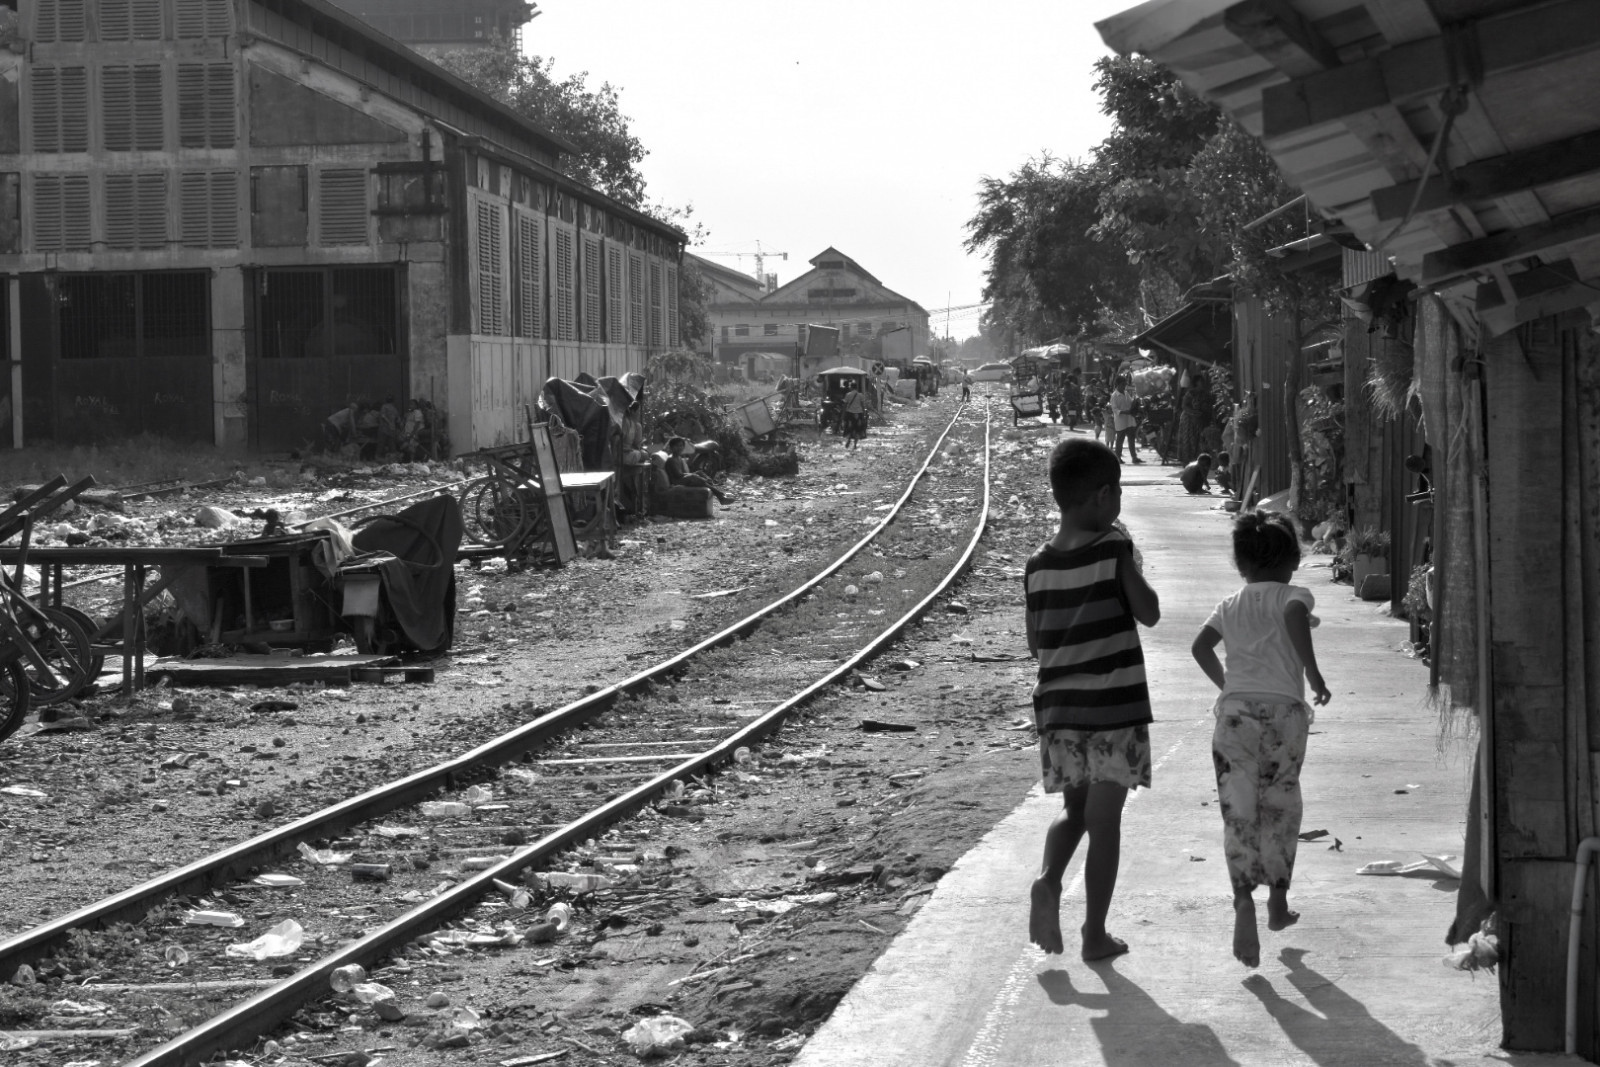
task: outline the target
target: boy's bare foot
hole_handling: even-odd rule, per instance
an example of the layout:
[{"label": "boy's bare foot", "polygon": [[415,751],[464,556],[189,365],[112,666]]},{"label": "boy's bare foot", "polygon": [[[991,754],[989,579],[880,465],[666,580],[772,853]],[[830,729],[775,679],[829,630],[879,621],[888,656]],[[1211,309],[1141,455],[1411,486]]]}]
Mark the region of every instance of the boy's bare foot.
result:
[{"label": "boy's bare foot", "polygon": [[1237,896],[1234,901],[1236,914],[1233,943],[1233,952],[1236,958],[1247,967],[1254,968],[1259,966],[1260,949],[1254,901],[1249,896]]},{"label": "boy's bare foot", "polygon": [[1085,933],[1081,956],[1084,962],[1092,962],[1112,958],[1128,952],[1130,947],[1122,940],[1103,932],[1099,937],[1091,938]]},{"label": "boy's bare foot", "polygon": [[1060,954],[1064,952],[1064,946],[1059,919],[1060,886],[1051,884],[1042,877],[1032,882],[1030,919],[1029,926],[1030,940],[1048,954]]},{"label": "boy's bare foot", "polygon": [[1275,891],[1268,896],[1267,909],[1268,915],[1267,926],[1270,931],[1280,931],[1295,924],[1300,916],[1298,912],[1290,910],[1288,906],[1286,892]]}]

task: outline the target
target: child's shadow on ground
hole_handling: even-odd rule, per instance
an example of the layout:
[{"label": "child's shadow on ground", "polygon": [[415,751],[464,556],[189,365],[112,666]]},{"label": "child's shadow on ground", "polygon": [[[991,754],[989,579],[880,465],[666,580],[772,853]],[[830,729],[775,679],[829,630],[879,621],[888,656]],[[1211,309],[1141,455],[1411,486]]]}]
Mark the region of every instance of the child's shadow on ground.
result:
[{"label": "child's shadow on ground", "polygon": [[1421,1049],[1408,1042],[1373,1017],[1366,1007],[1329,979],[1304,965],[1305,950],[1284,948],[1279,957],[1289,969],[1288,980],[1309,1004],[1309,1008],[1283,998],[1267,978],[1256,973],[1244,985],[1258,998],[1289,1039],[1314,1062],[1325,1065],[1371,1062],[1400,1067],[1426,1067],[1431,1062]]},{"label": "child's shadow on ground", "polygon": [[1091,993],[1075,989],[1069,971],[1054,969],[1040,973],[1037,980],[1055,1005],[1076,1005],[1100,1013],[1090,1019],[1107,1067],[1149,1067],[1156,1064],[1181,1064],[1185,1067],[1240,1067],[1227,1053],[1213,1030],[1204,1024],[1181,1022],[1167,1012],[1138,985],[1116,971],[1109,963],[1103,962],[1092,967],[1106,986],[1106,993]]}]

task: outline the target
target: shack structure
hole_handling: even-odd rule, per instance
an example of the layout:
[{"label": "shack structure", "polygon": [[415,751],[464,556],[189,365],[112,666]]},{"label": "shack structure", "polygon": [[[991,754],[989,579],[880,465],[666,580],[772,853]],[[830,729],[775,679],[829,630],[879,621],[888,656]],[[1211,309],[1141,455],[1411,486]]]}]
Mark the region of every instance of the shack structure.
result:
[{"label": "shack structure", "polygon": [[641,371],[649,355],[675,346],[682,232],[566,177],[557,168],[571,145],[324,0],[19,0],[10,48],[0,52],[0,339],[10,363],[11,442],[97,439],[151,432],[233,448],[287,450],[318,440],[321,420],[352,397],[428,400],[447,415],[455,451],[515,440],[545,378]]},{"label": "shack structure", "polygon": [[[1445,935],[1460,943],[1490,915],[1499,947],[1502,1042],[1507,1049],[1600,1055],[1600,918],[1589,856],[1600,841],[1600,341],[1600,4],[1579,0],[1152,0],[1099,24],[1109,46],[1161,62],[1257,137],[1322,218],[1346,227],[1409,288],[1410,377],[1432,459],[1434,655],[1447,714],[1468,716],[1479,740],[1456,914]],[[1571,1030],[1567,1030],[1567,937],[1578,932]]]}]

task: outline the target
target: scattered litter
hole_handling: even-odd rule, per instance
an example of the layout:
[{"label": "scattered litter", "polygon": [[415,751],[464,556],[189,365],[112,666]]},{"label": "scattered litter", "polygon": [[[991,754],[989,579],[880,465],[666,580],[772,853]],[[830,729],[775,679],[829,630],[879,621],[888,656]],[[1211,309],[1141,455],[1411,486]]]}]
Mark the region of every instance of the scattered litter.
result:
[{"label": "scattered litter", "polygon": [[275,699],[268,699],[251,704],[249,710],[255,713],[285,712],[298,710],[299,704],[294,701]]},{"label": "scattered litter", "polygon": [[903,660],[895,661],[889,664],[890,668],[897,671],[911,671],[921,666],[920,662],[908,658]]},{"label": "scattered litter", "polygon": [[642,1057],[662,1055],[682,1049],[685,1044],[684,1037],[695,1028],[689,1023],[679,1017],[668,1015],[660,1015],[642,1019],[622,1035],[632,1051]]},{"label": "scattered litter", "polygon": [[332,866],[343,865],[351,860],[353,853],[343,852],[336,852],[330,849],[315,849],[301,841],[297,846],[298,853],[309,862],[323,866]]},{"label": "scattered litter", "polygon": [[566,1056],[570,1052],[569,1048],[555,1051],[531,1055],[514,1057],[510,1059],[499,1061],[499,1067],[530,1067]]},{"label": "scattered litter", "polygon": [[491,787],[482,785],[474,785],[465,790],[462,795],[462,801],[475,807],[481,805],[489,803],[493,800],[493,791]]},{"label": "scattered litter", "polygon": [[304,934],[300,925],[293,919],[287,919],[273,927],[260,937],[249,943],[231,944],[225,949],[228,957],[249,958],[259,961],[267,959],[288,956],[298,951],[304,940]]},{"label": "scattered litter", "polygon": [[1300,841],[1314,841],[1326,836],[1330,833],[1325,829],[1306,831],[1299,834],[1298,837]]},{"label": "scattered litter", "polygon": [[710,599],[728,596],[744,591],[748,586],[739,587],[698,594],[691,595],[689,599]]},{"label": "scattered litter", "polygon": [[1189,859],[1190,862],[1206,862],[1206,857],[1191,855],[1190,854]]},{"label": "scattered litter", "polygon": [[886,691],[887,686],[875,677],[863,675],[858,677],[863,687],[873,691]]},{"label": "scattered litter", "polygon": [[472,811],[471,805],[457,801],[431,801],[422,803],[419,807],[423,816],[429,818],[450,818],[470,815]]},{"label": "scattered litter", "polygon": [[382,837],[392,839],[420,836],[421,832],[418,828],[385,826],[381,825],[374,828],[374,833]]},{"label": "scattered litter", "polygon": [[798,1032],[792,1032],[769,1043],[767,1048],[772,1051],[792,1051],[800,1048],[806,1040],[806,1035]]},{"label": "scattered litter", "polygon": [[564,902],[559,902],[551,907],[546,914],[546,922],[553,924],[556,933],[563,933],[571,923],[573,912],[571,905]]},{"label": "scattered litter", "polygon": [[264,873],[251,880],[250,885],[266,888],[292,888],[306,885],[303,880],[292,875],[273,873]]},{"label": "scattered litter", "polygon": [[11,1052],[24,1050],[37,1045],[40,1040],[36,1037],[20,1037],[0,1032],[0,1051]]},{"label": "scattered litter", "polygon": [[1443,959],[1444,966],[1466,971],[1486,970],[1493,971],[1499,961],[1497,936],[1490,929],[1491,920],[1484,921],[1483,928],[1473,934],[1463,946]]},{"label": "scattered litter", "polygon": [[912,732],[916,731],[916,726],[912,724],[890,722],[871,719],[861,719],[860,724],[860,729],[866,732]]},{"label": "scattered litter", "polygon": [[498,879],[494,879],[493,883],[508,899],[511,906],[515,908],[527,908],[531,902],[531,897],[527,890],[521,887],[515,886]]},{"label": "scattered litter", "polygon": [[1357,874],[1372,875],[1403,875],[1421,872],[1440,873],[1452,878],[1460,878],[1461,874],[1457,866],[1457,857],[1446,855],[1433,855],[1423,854],[1422,860],[1403,865],[1399,860],[1384,860],[1372,861],[1357,870]]},{"label": "scattered litter", "polygon": [[335,992],[344,993],[349,992],[367,979],[365,968],[358,964],[351,964],[335,969],[330,975],[330,986]]},{"label": "scattered litter", "polygon": [[18,785],[6,786],[0,789],[0,794],[22,797],[43,798],[47,796],[45,792],[28,787]]},{"label": "scattered litter", "polygon": [[606,890],[612,888],[612,880],[604,876],[589,874],[573,874],[561,872],[539,872],[531,876],[535,881],[548,888],[565,888],[581,894]]},{"label": "scattered litter", "polygon": [[235,913],[231,912],[212,910],[192,910],[185,914],[183,922],[188,925],[207,925],[234,928],[245,926],[245,920]]}]

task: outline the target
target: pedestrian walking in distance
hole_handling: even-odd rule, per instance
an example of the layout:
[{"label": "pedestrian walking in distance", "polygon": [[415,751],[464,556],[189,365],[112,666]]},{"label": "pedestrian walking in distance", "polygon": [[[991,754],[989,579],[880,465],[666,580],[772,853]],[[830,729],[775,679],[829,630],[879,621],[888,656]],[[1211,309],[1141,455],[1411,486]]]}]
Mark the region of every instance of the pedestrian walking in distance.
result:
[{"label": "pedestrian walking in distance", "polygon": [[1064,953],[1059,911],[1063,876],[1081,840],[1089,838],[1084,866],[1085,916],[1081,931],[1081,957],[1088,962],[1128,952],[1128,944],[1108,933],[1105,924],[1120,865],[1120,817],[1129,789],[1151,785],[1151,757],[1148,730],[1152,717],[1138,625],[1154,626],[1160,618],[1159,599],[1135,565],[1132,540],[1115,523],[1121,511],[1121,464],[1108,446],[1081,436],[1063,439],[1050,453],[1049,472],[1052,494],[1060,510],[1059,531],[1030,557],[1025,568],[1026,628],[1030,652],[1038,659],[1038,678],[1033,697],[1045,791],[1062,794],[1063,808],[1046,831],[1041,870],[1031,887],[1030,940],[1048,953]]},{"label": "pedestrian walking in distance", "polygon": [[[1314,711],[1305,701],[1304,684],[1309,681],[1316,705],[1326,705],[1332,697],[1316,663],[1311,631],[1317,624],[1311,591],[1288,583],[1301,560],[1298,537],[1290,521],[1281,514],[1250,511],[1236,518],[1232,538],[1235,563],[1246,584],[1216,607],[1193,642],[1191,654],[1221,692],[1214,709],[1213,757],[1224,829],[1225,858],[1234,893],[1234,956],[1248,967],[1259,966],[1260,948],[1253,891],[1267,885],[1267,929],[1278,932],[1299,920],[1287,903],[1303,810],[1299,777]],[[1218,644],[1226,646],[1226,669],[1216,654]]]},{"label": "pedestrian walking in distance", "polygon": [[844,445],[848,448],[856,448],[866,429],[867,416],[866,399],[858,388],[852,386],[841,400],[843,430],[845,438]]},{"label": "pedestrian walking in distance", "polygon": [[1109,401],[1109,407],[1113,414],[1113,425],[1115,436],[1113,447],[1120,459],[1126,441],[1129,460],[1135,464],[1143,463],[1137,453],[1137,404],[1132,394],[1129,378],[1125,375],[1118,378]]}]

